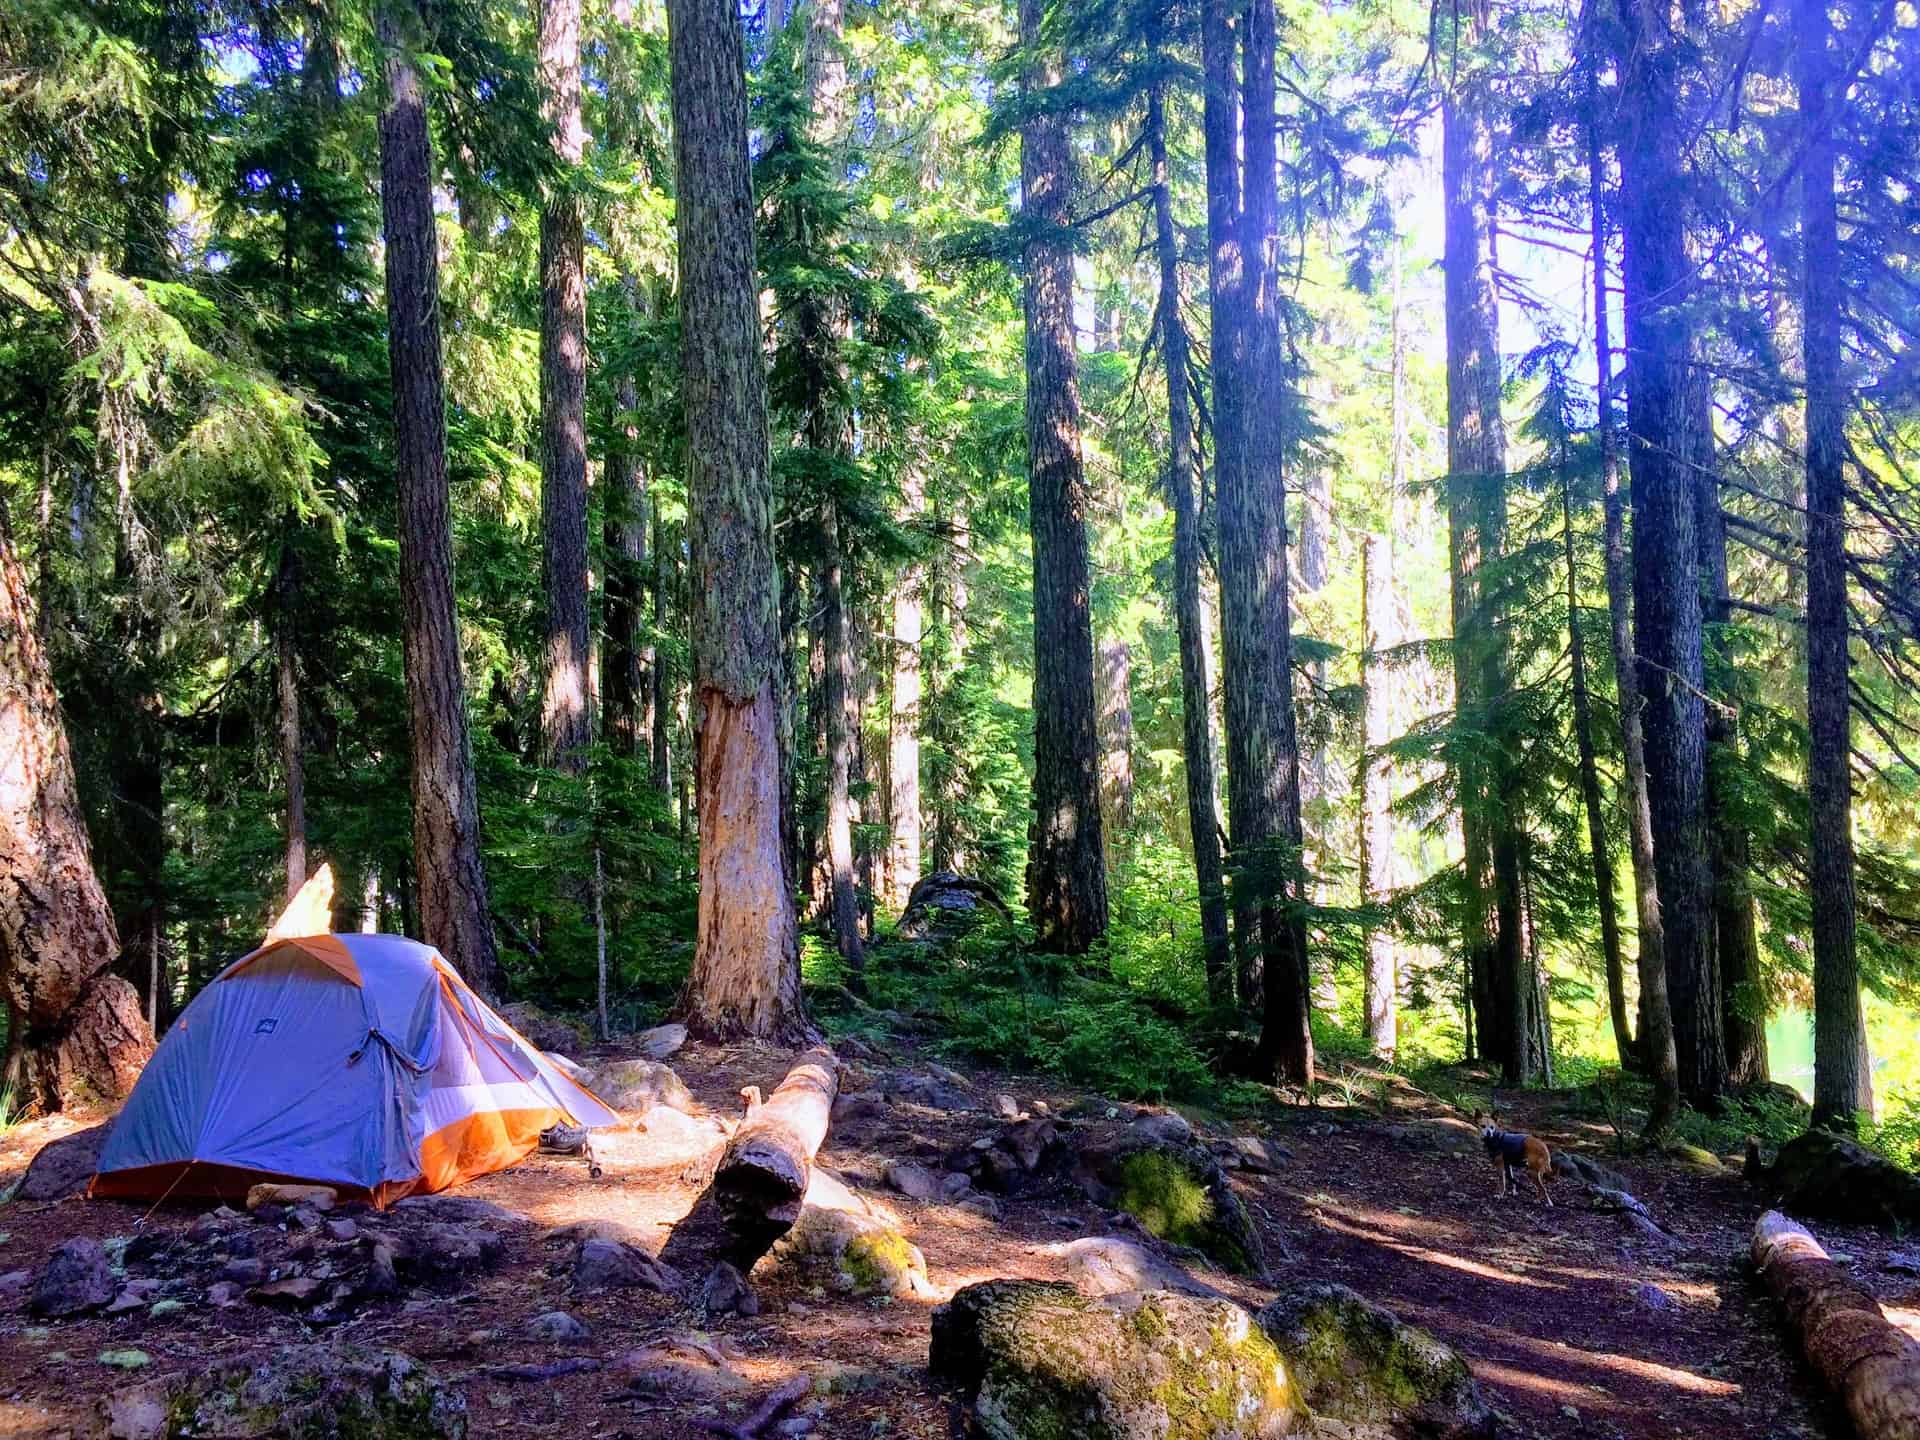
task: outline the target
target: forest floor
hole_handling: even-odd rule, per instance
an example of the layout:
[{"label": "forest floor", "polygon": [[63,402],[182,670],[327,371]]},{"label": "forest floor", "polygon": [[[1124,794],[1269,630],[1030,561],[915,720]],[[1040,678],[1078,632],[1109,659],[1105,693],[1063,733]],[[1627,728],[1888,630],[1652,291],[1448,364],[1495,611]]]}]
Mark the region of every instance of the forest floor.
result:
[{"label": "forest floor", "polygon": [[[555,1226],[607,1221],[659,1247],[696,1198],[702,1167],[652,1153],[643,1135],[604,1146],[605,1177],[595,1182],[576,1159],[540,1156],[460,1190],[504,1209],[506,1248],[496,1269],[347,1311],[330,1325],[244,1301],[221,1308],[205,1298],[204,1279],[148,1268],[184,1303],[44,1322],[0,1278],[0,1438],[96,1435],[103,1398],[140,1380],[332,1335],[406,1351],[465,1392],[473,1435],[691,1438],[697,1417],[738,1419],[775,1385],[804,1374],[815,1388],[794,1414],[823,1437],[949,1437],[956,1421],[925,1375],[931,1307],[966,1284],[994,1277],[1066,1278],[1056,1244],[1113,1227],[1067,1178],[1007,1199],[998,1220],[951,1205],[886,1196],[925,1255],[934,1294],[915,1300],[847,1299],[780,1275],[752,1277],[761,1313],[713,1320],[667,1295],[635,1290],[575,1296]],[[1580,1184],[1558,1180],[1559,1206],[1498,1196],[1469,1120],[1410,1086],[1361,1082],[1365,1103],[1282,1106],[1232,1118],[1186,1111],[1205,1135],[1258,1135],[1291,1151],[1271,1176],[1237,1172],[1232,1182],[1265,1234],[1276,1287],[1307,1279],[1342,1281],[1451,1343],[1469,1360],[1507,1435],[1616,1440],[1693,1437],[1751,1440],[1845,1436],[1845,1421],[1818,1391],[1744,1258],[1759,1203],[1733,1167],[1714,1173],[1662,1157],[1614,1157],[1608,1128],[1577,1116],[1566,1092],[1497,1093],[1500,1120],[1613,1166],[1676,1242],[1670,1249],[1625,1234],[1619,1216],[1587,1209]],[[948,1112],[895,1099],[856,1107],[834,1126],[820,1158],[858,1190],[884,1193],[889,1162],[937,1158],[999,1128],[995,1098],[1046,1102],[1057,1113],[1131,1112],[1060,1086],[986,1071],[965,1072],[977,1108]],[[0,1273],[38,1270],[62,1239],[155,1234],[180,1244],[205,1209],[74,1200],[0,1207]],[[580,1356],[607,1359],[668,1339],[730,1372],[735,1395],[721,1400],[628,1395],[613,1366],[548,1380],[512,1381],[495,1368]],[[742,1085],[774,1086],[791,1057],[767,1050],[690,1046],[670,1061],[699,1103],[717,1116],[737,1115]],[[1889,1236],[1823,1227],[1818,1233],[1907,1321],[1920,1306],[1920,1280],[1888,1271]],[[57,1117],[0,1135],[0,1192],[17,1179],[36,1148],[76,1124]],[[902,1041],[883,1060],[850,1063],[843,1094],[930,1063]],[[567,1348],[528,1335],[532,1316],[564,1308],[591,1328],[587,1341]],[[261,1256],[312,1260],[316,1238],[257,1223]],[[1255,1305],[1273,1292],[1246,1280],[1202,1270],[1207,1281]],[[97,1357],[131,1349],[148,1357],[137,1377]]]}]

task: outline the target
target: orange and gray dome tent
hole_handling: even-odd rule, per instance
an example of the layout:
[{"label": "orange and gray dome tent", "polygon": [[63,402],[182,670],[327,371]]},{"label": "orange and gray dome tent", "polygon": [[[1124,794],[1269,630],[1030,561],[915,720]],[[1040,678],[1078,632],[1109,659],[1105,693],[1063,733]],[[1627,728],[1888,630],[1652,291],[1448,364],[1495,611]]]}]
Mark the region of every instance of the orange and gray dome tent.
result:
[{"label": "orange and gray dome tent", "polygon": [[408,1194],[438,1191],[516,1163],[536,1147],[541,1130],[559,1122],[599,1129],[623,1124],[619,1114],[571,1079],[478,997],[434,948],[400,936],[357,933],[287,934],[285,919],[262,947],[234,962],[195,997],[164,1037],[114,1124],[89,1191],[96,1198],[243,1198],[251,1185],[265,1181],[321,1183],[381,1208]]}]

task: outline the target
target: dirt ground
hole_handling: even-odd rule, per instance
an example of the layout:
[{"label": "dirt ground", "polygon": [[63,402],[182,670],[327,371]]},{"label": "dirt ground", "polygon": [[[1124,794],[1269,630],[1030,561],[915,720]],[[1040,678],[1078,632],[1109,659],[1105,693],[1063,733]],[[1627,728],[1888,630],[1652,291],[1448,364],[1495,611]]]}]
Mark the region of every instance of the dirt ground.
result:
[{"label": "dirt ground", "polygon": [[[854,1300],[755,1273],[762,1313],[703,1325],[699,1313],[659,1294],[631,1291],[581,1298],[568,1292],[567,1249],[543,1238],[550,1228],[581,1220],[615,1221],[663,1242],[698,1194],[699,1166],[651,1164],[644,1136],[607,1146],[607,1175],[594,1182],[577,1160],[541,1156],[461,1190],[522,1215],[497,1270],[352,1310],[330,1326],[244,1302],[220,1309],[180,1280],[181,1307],[44,1323],[28,1313],[24,1294],[0,1299],[0,1438],[96,1435],[100,1398],[133,1381],[97,1357],[134,1348],[151,1357],[141,1379],[333,1334],[406,1351],[464,1390],[475,1436],[694,1437],[696,1416],[741,1418],[774,1385],[806,1374],[816,1390],[795,1412],[828,1437],[949,1437],[957,1422],[925,1377],[930,1308],[968,1283],[1003,1276],[1065,1278],[1052,1246],[1111,1226],[1067,1181],[1008,1200],[998,1221],[949,1205],[888,1196],[926,1256],[934,1295],[920,1300]],[[1680,1245],[1669,1251],[1624,1235],[1618,1216],[1586,1209],[1576,1185],[1559,1180],[1560,1206],[1494,1195],[1492,1167],[1470,1148],[1471,1130],[1430,1098],[1401,1088],[1383,1115],[1372,1109],[1276,1107],[1257,1124],[1196,1117],[1205,1131],[1262,1135],[1292,1151],[1274,1176],[1237,1175],[1234,1183],[1267,1237],[1275,1287],[1311,1279],[1345,1282],[1460,1349],[1512,1436],[1752,1440],[1846,1436],[1845,1422],[1812,1382],[1743,1258],[1758,1204],[1733,1169],[1712,1174],[1665,1160],[1613,1160],[1604,1130],[1565,1117],[1551,1094],[1499,1097],[1503,1122],[1610,1163]],[[999,1092],[1064,1111],[1089,1097],[1011,1076],[972,1073],[979,1110],[953,1114],[895,1100],[834,1127],[821,1158],[857,1188],[880,1191],[889,1161],[933,1159],[997,1127],[991,1103]],[[752,1386],[738,1400],[707,1405],[627,1396],[610,1370],[515,1383],[494,1368],[580,1355],[605,1359],[668,1336],[714,1346]],[[33,1269],[67,1236],[182,1235],[202,1211],[80,1200],[0,1207],[0,1272]],[[757,1049],[692,1046],[671,1061],[703,1107],[732,1116],[742,1084],[775,1084],[790,1057]],[[1920,1281],[1883,1270],[1889,1237],[1820,1227],[1818,1231],[1920,1336]],[[0,1136],[0,1190],[13,1183],[40,1144],[77,1126],[58,1118]],[[528,1336],[529,1319],[560,1307],[592,1327],[587,1343],[565,1349]],[[890,1063],[852,1063],[845,1090],[867,1089],[883,1071],[924,1065],[903,1048]],[[1207,1271],[1207,1280],[1257,1305],[1270,1289]],[[272,1233],[260,1253],[301,1240]]]}]

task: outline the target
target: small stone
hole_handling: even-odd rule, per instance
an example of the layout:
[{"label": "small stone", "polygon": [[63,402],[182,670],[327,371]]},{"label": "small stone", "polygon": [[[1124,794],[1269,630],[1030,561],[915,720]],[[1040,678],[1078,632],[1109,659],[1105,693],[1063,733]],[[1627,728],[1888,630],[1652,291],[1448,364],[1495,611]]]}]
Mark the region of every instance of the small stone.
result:
[{"label": "small stone", "polygon": [[635,1046],[637,1054],[646,1059],[657,1061],[665,1060],[686,1044],[689,1032],[685,1025],[675,1023],[654,1027],[641,1033],[636,1037]]},{"label": "small stone", "polygon": [[812,1433],[816,1423],[811,1417],[795,1416],[784,1420],[774,1427],[774,1435],[782,1437],[803,1437]]},{"label": "small stone", "polygon": [[219,1308],[227,1308],[237,1303],[242,1289],[237,1283],[230,1281],[219,1281],[208,1288],[207,1296],[208,1302]]},{"label": "small stone", "polygon": [[97,1358],[99,1363],[116,1368],[130,1370],[143,1368],[152,1363],[152,1358],[147,1352],[137,1349],[113,1349],[100,1352]]},{"label": "small stone", "polygon": [[714,1266],[703,1283],[700,1298],[701,1307],[708,1317],[729,1313],[750,1317],[759,1314],[759,1303],[740,1271],[730,1263],[722,1261]]},{"label": "small stone", "polygon": [[116,1294],[107,1254],[99,1243],[87,1237],[73,1237],[56,1248],[34,1286],[31,1307],[34,1313],[51,1316],[66,1316],[107,1304]]},{"label": "small stone", "polygon": [[289,1223],[303,1231],[312,1231],[320,1227],[322,1222],[320,1212],[310,1205],[301,1205],[293,1208],[288,1215]]},{"label": "small stone", "polygon": [[185,1309],[185,1302],[176,1298],[166,1298],[155,1301],[150,1307],[148,1312],[151,1317],[160,1318],[177,1313]]},{"label": "small stone", "polygon": [[940,1177],[939,1188],[940,1197],[949,1202],[958,1200],[971,1190],[971,1178],[963,1172],[951,1171]]},{"label": "small stone", "polygon": [[164,1384],[151,1383],[115,1392],[101,1401],[108,1440],[162,1440],[166,1433],[168,1419],[167,1394]]},{"label": "small stone", "polygon": [[578,1343],[587,1340],[591,1333],[588,1327],[575,1317],[564,1311],[555,1310],[544,1313],[534,1318],[529,1324],[528,1329],[533,1338],[554,1343]]},{"label": "small stone", "polygon": [[249,1298],[256,1303],[282,1309],[297,1309],[309,1303],[322,1286],[322,1282],[315,1277],[295,1275],[266,1284],[249,1291]]},{"label": "small stone", "polygon": [[576,1255],[571,1280],[576,1291],[591,1292],[608,1289],[639,1288],[672,1294],[678,1287],[678,1278],[673,1271],[637,1246],[589,1238],[582,1242]]},{"label": "small stone", "polygon": [[367,1266],[361,1281],[361,1293],[369,1297],[383,1297],[397,1294],[400,1289],[394,1250],[386,1243],[374,1243],[369,1248]]},{"label": "small stone", "polygon": [[1176,1112],[1168,1111],[1141,1115],[1133,1121],[1131,1128],[1138,1134],[1148,1138],[1156,1144],[1183,1144],[1192,1141],[1194,1133],[1191,1124]]},{"label": "small stone", "polygon": [[161,1288],[161,1282],[154,1279],[141,1279],[127,1282],[107,1307],[107,1314],[119,1313],[145,1307]]},{"label": "small stone", "polygon": [[997,1221],[1002,1218],[1003,1208],[998,1200],[992,1196],[981,1194],[970,1194],[957,1207],[963,1211],[991,1221]]},{"label": "small stone", "polygon": [[[1920,1275],[1920,1250],[1903,1250],[1891,1252],[1885,1262],[1885,1268],[1890,1271],[1907,1274]],[[0,1277],[0,1294],[4,1294],[5,1290],[6,1277]]]},{"label": "small stone", "polygon": [[926,1066],[928,1073],[941,1082],[963,1089],[969,1088],[971,1083],[967,1077],[952,1069],[938,1064],[931,1063]]},{"label": "small stone", "polygon": [[926,1201],[940,1197],[942,1180],[928,1167],[911,1162],[894,1162],[887,1167],[886,1180],[892,1188],[910,1198]]},{"label": "small stone", "polygon": [[222,1220],[232,1220],[240,1218],[240,1212],[234,1210],[229,1206],[222,1204],[209,1213],[212,1217]]},{"label": "small stone", "polygon": [[31,1288],[33,1279],[32,1272],[24,1268],[0,1274],[0,1301],[8,1300],[25,1293]]},{"label": "small stone", "polygon": [[1254,1136],[1233,1136],[1229,1143],[1230,1150],[1237,1158],[1241,1167],[1254,1174],[1270,1174],[1275,1172],[1283,1159],[1292,1157],[1284,1145],[1275,1145]]},{"label": "small stone", "polygon": [[1676,1303],[1672,1296],[1659,1287],[1648,1282],[1642,1282],[1635,1285],[1632,1292],[1634,1300],[1644,1308],[1656,1312],[1670,1312],[1676,1308]]},{"label": "small stone", "polygon": [[336,1219],[325,1222],[325,1228],[330,1238],[337,1241],[352,1241],[358,1236],[358,1227],[352,1219]]},{"label": "small stone", "polygon": [[1001,1118],[1007,1120],[1018,1120],[1022,1113],[1020,1105],[1012,1096],[1003,1093],[995,1095],[994,1102],[995,1113]]},{"label": "small stone", "polygon": [[249,1287],[260,1283],[265,1279],[266,1268],[264,1262],[254,1256],[229,1260],[219,1272],[219,1279],[231,1282],[242,1287]]}]

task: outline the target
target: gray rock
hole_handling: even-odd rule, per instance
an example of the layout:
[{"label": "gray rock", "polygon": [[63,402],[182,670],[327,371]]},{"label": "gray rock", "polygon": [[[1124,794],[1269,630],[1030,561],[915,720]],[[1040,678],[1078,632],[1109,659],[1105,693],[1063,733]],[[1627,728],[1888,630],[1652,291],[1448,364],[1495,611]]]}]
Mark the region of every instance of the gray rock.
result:
[{"label": "gray rock", "polygon": [[590,1338],[590,1329],[574,1316],[564,1311],[555,1310],[541,1314],[528,1323],[528,1331],[534,1339],[556,1343],[580,1343]]},{"label": "gray rock", "polygon": [[1176,1111],[1144,1113],[1133,1121],[1131,1127],[1134,1132],[1157,1145],[1184,1144],[1193,1140],[1194,1132],[1190,1123]]},{"label": "gray rock", "polygon": [[911,1162],[893,1162],[887,1166],[886,1179],[889,1186],[900,1193],[916,1200],[929,1201],[938,1198],[941,1193],[941,1177],[927,1167]]},{"label": "gray rock", "polygon": [[700,1294],[700,1307],[709,1319],[722,1314],[736,1313],[746,1317],[757,1316],[760,1310],[759,1302],[739,1270],[730,1263],[723,1261],[715,1265],[704,1280]]},{"label": "gray rock", "polygon": [[1643,1214],[1622,1210],[1616,1216],[1616,1224],[1627,1239],[1643,1241],[1664,1248],[1673,1249],[1679,1246],[1679,1241]]},{"label": "gray rock", "polygon": [[592,1293],[612,1289],[644,1289],[671,1294],[678,1290],[680,1282],[675,1272],[635,1245],[598,1239],[586,1239],[581,1242],[572,1267],[571,1284],[580,1293]]},{"label": "gray rock", "polygon": [[1070,1281],[1083,1296],[1094,1297],[1131,1292],[1166,1290],[1190,1295],[1219,1296],[1220,1292],[1193,1277],[1184,1269],[1134,1241],[1116,1236],[1091,1236],[1053,1247],[1065,1260]]},{"label": "gray rock", "polygon": [[1311,1284],[1300,1287],[1263,1308],[1256,1318],[1259,1327],[1278,1349],[1302,1401],[1318,1420],[1342,1421],[1353,1440],[1386,1440],[1409,1432],[1436,1440],[1477,1440],[1494,1434],[1494,1418],[1463,1359],[1448,1346],[1340,1284]]},{"label": "gray rock", "polygon": [[1582,1154],[1555,1146],[1552,1150],[1552,1171],[1554,1175],[1570,1179],[1602,1189],[1623,1192],[1630,1192],[1630,1182],[1618,1172]]},{"label": "gray rock", "polygon": [[585,1026],[549,1013],[530,1003],[519,1002],[498,1007],[498,1013],[525,1039],[542,1051],[570,1052],[589,1042],[592,1036]]},{"label": "gray rock", "polygon": [[464,1397],[402,1352],[341,1344],[285,1345],[254,1358],[225,1361],[191,1378],[168,1383],[167,1403],[175,1434],[215,1436],[355,1436],[357,1440],[464,1440],[468,1424]]},{"label": "gray rock", "polygon": [[106,1305],[115,1297],[115,1285],[106,1252],[98,1242],[86,1237],[73,1237],[64,1242],[54,1250],[34,1285],[30,1308],[38,1314],[54,1317],[71,1315]]},{"label": "gray rock", "polygon": [[941,1199],[950,1202],[957,1201],[971,1191],[971,1179],[966,1173],[958,1171],[949,1171],[939,1176],[939,1195]]},{"label": "gray rock", "polygon": [[382,1239],[367,1245],[368,1255],[367,1264],[360,1282],[360,1293],[367,1298],[380,1298],[398,1294],[401,1288],[396,1254],[392,1246]]},{"label": "gray rock", "polygon": [[1594,1209],[1605,1212],[1637,1214],[1652,1223],[1652,1215],[1637,1198],[1623,1191],[1596,1186],[1589,1186],[1589,1193]]},{"label": "gray rock", "polygon": [[107,1313],[111,1314],[144,1308],[158,1295],[162,1287],[158,1279],[137,1279],[125,1283],[107,1307]]},{"label": "gray rock", "polygon": [[1000,1201],[990,1195],[970,1193],[957,1205],[960,1210],[990,1221],[998,1221],[1003,1217],[1004,1209]]},{"label": "gray rock", "polygon": [[636,1053],[642,1058],[658,1061],[665,1060],[685,1045],[689,1034],[687,1027],[683,1024],[674,1023],[654,1027],[642,1032],[636,1038],[635,1045]]},{"label": "gray rock", "polygon": [[[1915,1275],[1920,1275],[1920,1250],[1910,1250],[1893,1251],[1886,1257],[1885,1268],[1890,1271]],[[6,1277],[0,1277],[0,1293],[4,1293]]]},{"label": "gray rock", "polygon": [[1757,1143],[1750,1141],[1746,1177],[1757,1184],[1786,1211],[1799,1218],[1888,1227],[1920,1227],[1920,1179],[1854,1141],[1826,1130],[1810,1130],[1783,1144],[1772,1166],[1762,1164]]},{"label": "gray rock", "polygon": [[1632,1295],[1636,1303],[1647,1310],[1661,1313],[1670,1312],[1677,1308],[1677,1303],[1670,1294],[1658,1286],[1648,1282],[1640,1282],[1633,1287]]},{"label": "gray rock", "polygon": [[434,1194],[406,1197],[397,1202],[393,1209],[403,1215],[424,1214],[437,1221],[461,1224],[524,1225],[532,1223],[530,1217],[480,1197],[448,1194]]},{"label": "gray rock", "polygon": [[1099,1436],[1103,1440],[1267,1440],[1291,1434],[1306,1414],[1275,1347],[1238,1305],[1224,1299],[1159,1292],[1089,1299],[1068,1286],[1041,1281],[1001,1280],[968,1286],[933,1312],[929,1369],[936,1380],[952,1390],[969,1410],[974,1432],[991,1440],[1049,1440],[1063,1436]]},{"label": "gray rock", "polygon": [[218,1281],[208,1288],[207,1296],[208,1302],[219,1308],[227,1308],[237,1303],[241,1294],[241,1286],[231,1281]]},{"label": "gray rock", "polygon": [[1132,1216],[1148,1232],[1170,1244],[1196,1248],[1225,1269],[1261,1278],[1266,1272],[1266,1254],[1262,1239],[1215,1157],[1200,1145],[1160,1144],[1133,1126],[1108,1143],[1083,1147],[1075,1174],[1088,1198],[1097,1205]]},{"label": "gray rock", "polygon": [[218,1272],[218,1278],[243,1287],[249,1287],[261,1283],[265,1276],[266,1268],[264,1261],[255,1257],[242,1257],[229,1260]]},{"label": "gray rock", "polygon": [[690,1114],[697,1108],[690,1091],[669,1066],[657,1061],[640,1058],[615,1061],[595,1071],[587,1087],[618,1111],[644,1114],[659,1105]]},{"label": "gray rock", "polygon": [[853,1122],[877,1118],[885,1114],[887,1109],[885,1097],[879,1091],[869,1090],[856,1092],[842,1092],[835,1100],[831,1118],[833,1126],[841,1126]]},{"label": "gray rock", "polygon": [[43,1146],[34,1156],[14,1195],[18,1201],[47,1202],[65,1199],[83,1192],[97,1169],[100,1155],[111,1129],[110,1121],[56,1139]]},{"label": "gray rock", "polygon": [[111,1440],[163,1440],[168,1428],[168,1396],[164,1381],[151,1383],[114,1392],[100,1401],[100,1416],[105,1435]]},{"label": "gray rock", "polygon": [[318,1229],[322,1223],[321,1213],[310,1206],[295,1206],[289,1213],[288,1220],[295,1227],[303,1231],[312,1231]]},{"label": "gray rock", "polygon": [[32,1288],[33,1276],[32,1272],[26,1269],[20,1269],[0,1274],[0,1301],[8,1301],[26,1293]]},{"label": "gray rock", "polygon": [[1002,1093],[994,1097],[994,1111],[1000,1118],[1010,1121],[1016,1121],[1021,1118],[1023,1112],[1017,1101],[1012,1096]]},{"label": "gray rock", "polygon": [[977,1102],[970,1093],[933,1076],[908,1074],[889,1077],[885,1091],[892,1099],[948,1113],[962,1113],[977,1109]]},{"label": "gray rock", "polygon": [[325,1227],[329,1237],[336,1241],[352,1241],[358,1236],[358,1228],[356,1222],[350,1219],[335,1219],[326,1222]]},{"label": "gray rock", "polygon": [[1292,1153],[1284,1144],[1274,1144],[1258,1137],[1241,1135],[1232,1137],[1227,1143],[1242,1168],[1254,1174],[1271,1174],[1276,1172],[1283,1160],[1292,1159]]}]

